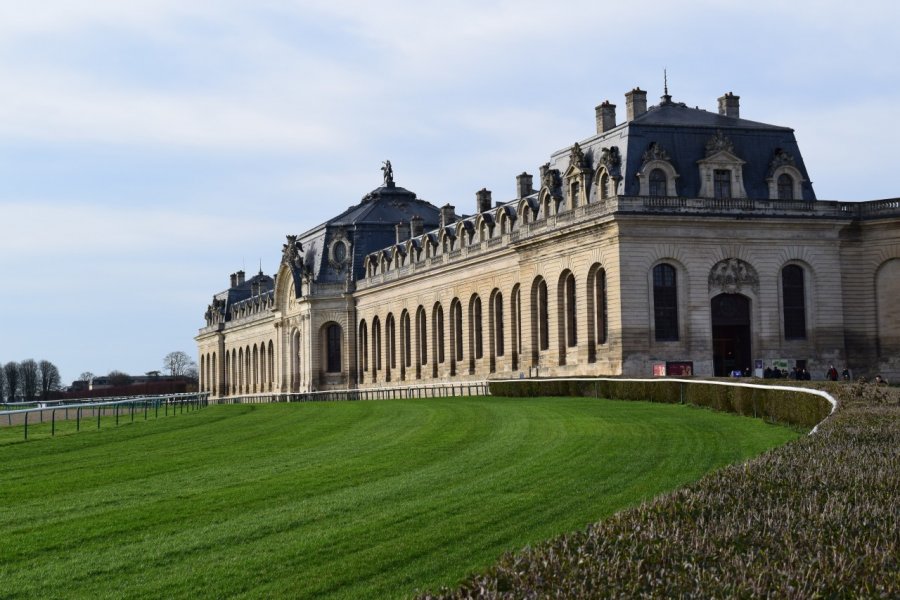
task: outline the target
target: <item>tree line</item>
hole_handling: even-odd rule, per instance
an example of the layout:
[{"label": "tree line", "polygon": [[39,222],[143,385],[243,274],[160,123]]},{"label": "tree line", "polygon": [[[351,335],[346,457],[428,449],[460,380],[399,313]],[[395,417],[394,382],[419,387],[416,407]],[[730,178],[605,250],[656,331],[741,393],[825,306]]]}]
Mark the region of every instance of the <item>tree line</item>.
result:
[{"label": "tree line", "polygon": [[0,370],[0,401],[7,402],[14,402],[17,398],[26,401],[33,401],[39,399],[47,399],[51,393],[62,390],[62,385],[58,368],[52,362],[45,360],[36,361],[33,359],[27,359],[20,362],[11,361],[4,364]]}]

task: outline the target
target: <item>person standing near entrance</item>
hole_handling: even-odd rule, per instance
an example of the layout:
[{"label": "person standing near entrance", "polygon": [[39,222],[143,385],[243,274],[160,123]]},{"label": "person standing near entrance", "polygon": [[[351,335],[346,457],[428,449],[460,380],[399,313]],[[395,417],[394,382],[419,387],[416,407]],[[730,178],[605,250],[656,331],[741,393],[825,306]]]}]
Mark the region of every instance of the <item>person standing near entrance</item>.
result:
[{"label": "person standing near entrance", "polygon": [[833,381],[838,381],[838,372],[832,363],[826,374],[826,379]]}]

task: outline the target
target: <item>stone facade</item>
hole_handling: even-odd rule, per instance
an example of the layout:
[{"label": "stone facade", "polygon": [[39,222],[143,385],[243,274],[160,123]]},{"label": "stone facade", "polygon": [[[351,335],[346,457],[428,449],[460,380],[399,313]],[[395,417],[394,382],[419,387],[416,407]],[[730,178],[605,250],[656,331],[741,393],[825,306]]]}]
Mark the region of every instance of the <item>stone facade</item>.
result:
[{"label": "stone facade", "polygon": [[831,363],[860,375],[900,376],[900,199],[855,203],[817,200],[791,129],[739,119],[739,97],[729,93],[719,99],[718,114],[675,103],[668,94],[648,110],[645,92],[635,88],[625,96],[629,120],[615,125],[615,106],[606,101],[597,108],[597,134],[556,152],[540,170],[536,191],[527,172],[516,177],[517,198],[491,206],[491,192],[477,191],[472,215],[458,215],[450,204],[439,209],[394,184],[390,162],[385,164],[385,183],[342,214],[301,236],[289,236],[274,280],[260,273],[248,282],[236,273],[228,290],[215,295],[198,336],[202,387],[217,396],[267,392],[294,392],[519,376],[646,375],[658,372],[722,375],[764,364],[803,365],[818,379]]}]

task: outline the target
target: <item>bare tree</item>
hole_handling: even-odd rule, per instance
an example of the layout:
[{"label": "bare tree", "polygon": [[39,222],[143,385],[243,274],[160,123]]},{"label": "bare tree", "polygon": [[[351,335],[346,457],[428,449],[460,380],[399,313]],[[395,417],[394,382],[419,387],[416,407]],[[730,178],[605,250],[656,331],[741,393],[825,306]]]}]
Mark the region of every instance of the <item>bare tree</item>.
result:
[{"label": "bare tree", "polygon": [[0,403],[4,402],[7,397],[7,385],[6,381],[5,370],[0,365]]},{"label": "bare tree", "polygon": [[93,373],[89,371],[86,371],[80,374],[77,380],[85,382],[88,387],[95,377]]},{"label": "bare tree", "polygon": [[187,375],[190,369],[196,370],[196,364],[193,360],[187,353],[180,351],[169,352],[165,357],[163,361],[165,370],[169,371],[171,376],[180,376]]},{"label": "bare tree", "polygon": [[45,360],[41,360],[38,365],[40,372],[40,388],[41,398],[46,400],[51,392],[60,390],[61,382],[59,370],[52,362]]},{"label": "bare tree", "polygon": [[32,359],[26,359],[20,363],[20,369],[22,385],[22,390],[25,401],[33,401],[37,396],[39,388],[39,370],[37,362]]},{"label": "bare tree", "polygon": [[133,378],[125,372],[114,370],[108,374],[109,383],[114,386],[120,386],[129,385],[133,382]]},{"label": "bare tree", "polygon": [[19,373],[19,364],[13,361],[10,361],[5,364],[3,368],[6,378],[7,386],[7,396],[9,402],[14,402],[18,391],[20,378]]}]

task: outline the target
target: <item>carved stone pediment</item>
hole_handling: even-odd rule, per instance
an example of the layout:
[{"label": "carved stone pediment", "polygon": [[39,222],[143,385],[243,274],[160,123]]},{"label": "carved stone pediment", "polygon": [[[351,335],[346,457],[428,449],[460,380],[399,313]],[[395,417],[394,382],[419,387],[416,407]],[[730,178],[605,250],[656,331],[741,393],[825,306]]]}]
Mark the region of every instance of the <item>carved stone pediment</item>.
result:
[{"label": "carved stone pediment", "polygon": [[757,292],[759,284],[759,277],[754,267],[748,263],[738,258],[728,258],[719,262],[711,269],[708,280],[709,290],[720,290],[726,293],[737,293],[746,287]]},{"label": "carved stone pediment", "polygon": [[734,155],[734,147],[732,142],[721,130],[717,130],[714,136],[710,137],[706,144],[706,157],[708,158],[723,151],[728,153]]},{"label": "carved stone pediment", "polygon": [[651,142],[648,148],[642,156],[642,166],[653,161],[661,161],[670,162],[671,160],[670,156],[660,145],[655,142]]},{"label": "carved stone pediment", "polygon": [[785,166],[796,167],[796,163],[793,156],[779,147],[775,152],[771,161],[767,176],[772,177],[775,171],[780,167]]}]

